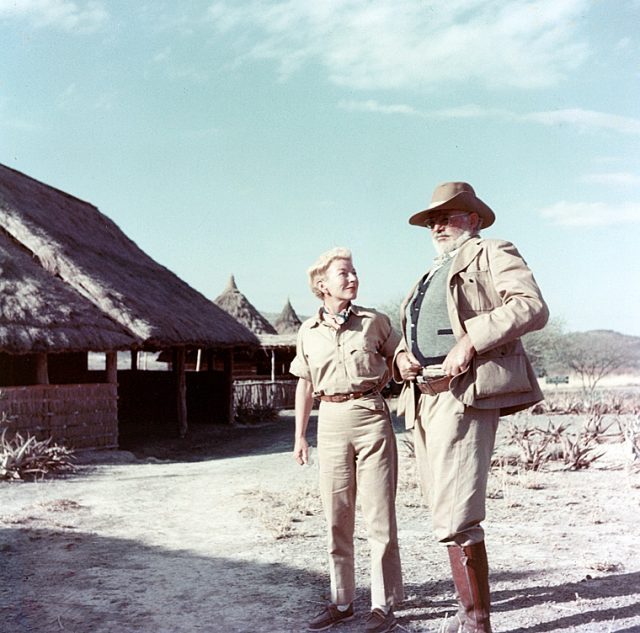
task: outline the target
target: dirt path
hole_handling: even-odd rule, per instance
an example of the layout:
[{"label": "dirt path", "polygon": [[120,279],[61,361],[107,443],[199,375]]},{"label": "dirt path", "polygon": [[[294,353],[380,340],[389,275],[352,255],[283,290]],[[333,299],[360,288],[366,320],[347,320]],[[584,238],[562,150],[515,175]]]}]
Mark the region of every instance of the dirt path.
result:
[{"label": "dirt path", "polygon": [[[188,440],[84,457],[87,462],[77,475],[38,484],[0,484],[0,632],[5,633],[188,633],[195,632],[280,633],[303,631],[308,618],[323,604],[327,590],[324,526],[316,489],[316,467],[299,468],[290,457],[292,419],[284,415],[279,422],[253,429],[197,429]],[[601,467],[579,472],[548,472],[516,477],[497,470],[491,477],[487,527],[494,606],[494,631],[511,633],[586,632],[640,632],[640,552],[635,539],[640,521],[640,476],[625,473],[620,445],[611,445]],[[407,598],[399,612],[400,631],[437,631],[444,617],[453,610],[453,595],[443,550],[431,541],[428,515],[415,484],[413,460],[402,450],[398,513]],[[364,614],[367,607],[366,539],[361,521],[357,525],[358,612]],[[362,618],[336,629],[344,633],[362,630]]]}]

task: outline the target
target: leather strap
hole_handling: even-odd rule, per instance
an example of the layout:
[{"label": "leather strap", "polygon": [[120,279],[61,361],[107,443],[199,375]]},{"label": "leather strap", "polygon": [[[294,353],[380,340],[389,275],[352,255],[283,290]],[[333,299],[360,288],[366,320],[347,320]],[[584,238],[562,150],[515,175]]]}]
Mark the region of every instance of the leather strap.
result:
[{"label": "leather strap", "polygon": [[416,381],[416,384],[421,393],[431,395],[435,395],[449,390],[451,380],[451,376],[443,376],[438,378],[422,378],[420,381]]},{"label": "leather strap", "polygon": [[358,399],[364,396],[369,395],[378,391],[376,387],[362,392],[356,392],[344,394],[335,394],[331,395],[325,394],[321,394],[317,396],[321,401],[338,403],[341,402]]}]

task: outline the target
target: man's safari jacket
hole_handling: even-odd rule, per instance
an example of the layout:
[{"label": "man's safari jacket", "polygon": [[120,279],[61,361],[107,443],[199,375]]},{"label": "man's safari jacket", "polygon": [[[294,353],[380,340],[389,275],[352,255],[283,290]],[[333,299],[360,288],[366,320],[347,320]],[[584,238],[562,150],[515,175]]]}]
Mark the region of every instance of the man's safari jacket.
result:
[{"label": "man's safari jacket", "polygon": [[[450,389],[453,395],[466,405],[481,408],[499,409],[502,416],[527,408],[543,398],[535,373],[521,343],[520,337],[528,332],[543,328],[548,319],[548,309],[531,271],[513,244],[505,241],[475,237],[465,242],[454,257],[449,274],[447,286],[447,308],[454,336],[459,339],[467,332],[477,352],[468,370],[452,379]],[[412,428],[415,422],[417,401],[414,381],[406,381],[398,401],[398,415],[405,415],[407,428]],[[411,348],[406,338],[406,308],[413,296],[419,280],[401,305],[402,329],[403,337],[394,355]],[[403,382],[394,362],[393,372],[396,382]]]}]

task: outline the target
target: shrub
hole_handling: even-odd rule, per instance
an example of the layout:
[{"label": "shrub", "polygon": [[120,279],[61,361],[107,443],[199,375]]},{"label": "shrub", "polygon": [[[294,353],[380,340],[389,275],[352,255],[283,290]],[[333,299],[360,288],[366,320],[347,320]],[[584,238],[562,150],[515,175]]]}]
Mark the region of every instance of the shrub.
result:
[{"label": "shrub", "polygon": [[538,427],[530,428],[520,428],[513,422],[509,422],[508,433],[508,442],[514,445],[520,450],[515,462],[528,470],[538,471],[548,462],[554,460],[561,460],[564,464],[563,469],[568,470],[577,470],[587,468],[595,461],[603,456],[603,452],[597,450],[599,444],[602,440],[603,425],[601,417],[593,415],[587,422],[583,430],[576,433],[569,433],[564,425],[555,426],[550,420],[546,429]]},{"label": "shrub", "polygon": [[623,435],[629,461],[629,469],[634,472],[640,472],[640,416],[636,416],[635,418],[626,420],[621,425]]},{"label": "shrub", "polygon": [[269,405],[255,405],[248,401],[242,400],[236,404],[234,414],[234,422],[241,424],[254,424],[262,422],[275,421],[278,417],[278,413],[277,409]]},{"label": "shrub", "polygon": [[50,474],[74,471],[73,457],[73,450],[57,444],[51,444],[51,438],[40,441],[28,434],[23,438],[18,432],[12,439],[7,439],[5,428],[0,436],[0,480],[33,479],[42,478]]}]

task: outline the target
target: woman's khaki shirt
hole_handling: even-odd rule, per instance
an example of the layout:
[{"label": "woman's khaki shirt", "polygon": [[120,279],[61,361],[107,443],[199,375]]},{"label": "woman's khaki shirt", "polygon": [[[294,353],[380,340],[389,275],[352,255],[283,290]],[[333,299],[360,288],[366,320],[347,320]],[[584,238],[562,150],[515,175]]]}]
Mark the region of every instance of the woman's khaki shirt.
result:
[{"label": "woman's khaki shirt", "polygon": [[311,382],[316,395],[324,394],[333,395],[366,391],[374,388],[383,389],[389,378],[389,363],[400,340],[400,335],[393,329],[387,316],[372,309],[352,305],[348,321],[337,330],[323,321],[320,312],[303,323],[298,331],[296,356],[291,364],[290,373]]}]

